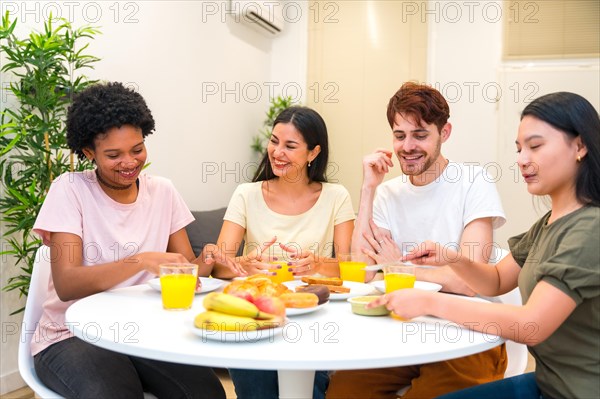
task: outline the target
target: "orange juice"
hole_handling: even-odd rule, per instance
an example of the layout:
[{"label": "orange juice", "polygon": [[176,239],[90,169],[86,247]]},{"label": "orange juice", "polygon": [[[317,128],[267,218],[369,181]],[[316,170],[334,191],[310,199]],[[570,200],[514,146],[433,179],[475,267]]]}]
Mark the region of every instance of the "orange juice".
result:
[{"label": "orange juice", "polygon": [[366,275],[366,271],[363,269],[367,266],[366,262],[354,261],[339,261],[340,275],[341,279],[345,281],[352,281],[357,282],[364,283]]},{"label": "orange juice", "polygon": [[160,278],[163,306],[166,309],[187,309],[191,308],[195,293],[197,277],[192,274],[169,274],[160,276]]},{"label": "orange juice", "polygon": [[288,270],[290,266],[284,261],[274,261],[270,264],[276,264],[281,265],[281,269],[271,269],[271,272],[275,272],[277,274],[274,276],[268,276],[272,281],[276,283],[281,283],[294,280],[294,275]]},{"label": "orange juice", "polygon": [[385,285],[386,294],[399,289],[413,288],[417,277],[413,274],[403,273],[386,273],[384,277]]}]

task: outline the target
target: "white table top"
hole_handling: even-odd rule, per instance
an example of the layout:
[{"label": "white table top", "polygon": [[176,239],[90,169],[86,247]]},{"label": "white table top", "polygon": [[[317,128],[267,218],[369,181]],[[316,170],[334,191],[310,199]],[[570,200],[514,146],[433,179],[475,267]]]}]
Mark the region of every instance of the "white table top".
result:
[{"label": "white table top", "polygon": [[[502,338],[463,329],[447,321],[428,317],[409,322],[403,322],[387,317],[369,317],[354,315],[346,301],[331,301],[321,309],[315,312],[289,318],[289,322],[280,334],[268,339],[254,342],[217,342],[204,339],[191,332],[194,316],[204,310],[202,306],[203,295],[196,295],[191,311],[166,311],[162,309],[160,293],[144,285],[103,292],[80,300],[67,309],[66,318],[76,336],[104,348],[131,355],[178,363],[220,367],[290,370],[334,370],[385,367],[420,364],[460,357],[484,351],[504,342]],[[490,333],[496,332],[492,327]]]}]

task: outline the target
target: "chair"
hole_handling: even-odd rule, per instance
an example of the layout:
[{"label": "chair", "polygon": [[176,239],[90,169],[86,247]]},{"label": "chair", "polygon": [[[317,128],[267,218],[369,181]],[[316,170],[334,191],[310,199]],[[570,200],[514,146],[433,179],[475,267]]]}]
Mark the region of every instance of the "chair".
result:
[{"label": "chair", "polygon": [[[45,299],[44,293],[47,292],[51,269],[50,262],[50,248],[46,246],[41,246],[36,253],[23,320],[19,343],[18,356],[18,366],[21,376],[27,385],[35,392],[36,396],[43,399],[58,398],[63,397],[46,387],[37,376],[34,366],[33,357],[31,353],[30,344],[34,332],[41,317],[42,311],[42,306]],[[156,399],[155,395],[145,392],[143,398],[150,399]]]},{"label": "chair", "polygon": [[[526,368],[528,359],[528,353],[527,346],[524,344],[518,343],[511,340],[506,340],[506,347],[508,359],[508,365],[504,377],[507,378],[523,374]],[[502,295],[497,296],[501,303],[519,306],[522,306],[522,298],[518,287]],[[495,248],[494,252],[490,261],[491,264],[497,264],[502,259],[509,254],[509,251],[501,248]]]},{"label": "chair", "polygon": [[40,381],[35,371],[33,359],[30,348],[30,344],[33,334],[42,314],[42,305],[45,298],[44,293],[47,292],[50,275],[50,249],[46,246],[41,246],[36,253],[24,315],[20,337],[18,353],[18,366],[20,374],[27,385],[41,398],[61,398],[63,397],[48,388]]}]

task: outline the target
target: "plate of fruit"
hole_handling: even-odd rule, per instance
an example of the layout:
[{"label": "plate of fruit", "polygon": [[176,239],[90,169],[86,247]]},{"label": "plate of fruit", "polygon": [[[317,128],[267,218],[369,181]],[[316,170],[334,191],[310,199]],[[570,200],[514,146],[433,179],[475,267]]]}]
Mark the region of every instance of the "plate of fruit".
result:
[{"label": "plate of fruit", "polygon": [[280,334],[286,321],[285,314],[285,306],[279,298],[263,296],[255,298],[253,302],[237,296],[224,293],[213,293],[207,294],[203,301],[205,311],[195,316],[191,324],[193,333],[207,340],[223,342],[254,342],[267,339],[272,340]]},{"label": "plate of fruit", "polygon": [[[218,289],[225,284],[225,281],[215,278],[199,277],[199,282],[196,289],[196,294],[207,293]],[[155,278],[148,281],[147,284],[152,288],[160,292],[161,290],[160,278]]]}]

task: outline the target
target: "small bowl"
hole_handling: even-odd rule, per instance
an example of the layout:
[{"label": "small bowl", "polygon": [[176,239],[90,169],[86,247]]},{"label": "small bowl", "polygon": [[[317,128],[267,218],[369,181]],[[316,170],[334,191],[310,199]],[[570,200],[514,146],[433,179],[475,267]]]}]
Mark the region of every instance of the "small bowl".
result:
[{"label": "small bowl", "polygon": [[383,305],[368,309],[366,308],[366,304],[374,300],[380,296],[359,296],[357,297],[348,298],[347,301],[351,303],[352,312],[359,315],[368,316],[385,316],[391,312]]}]

